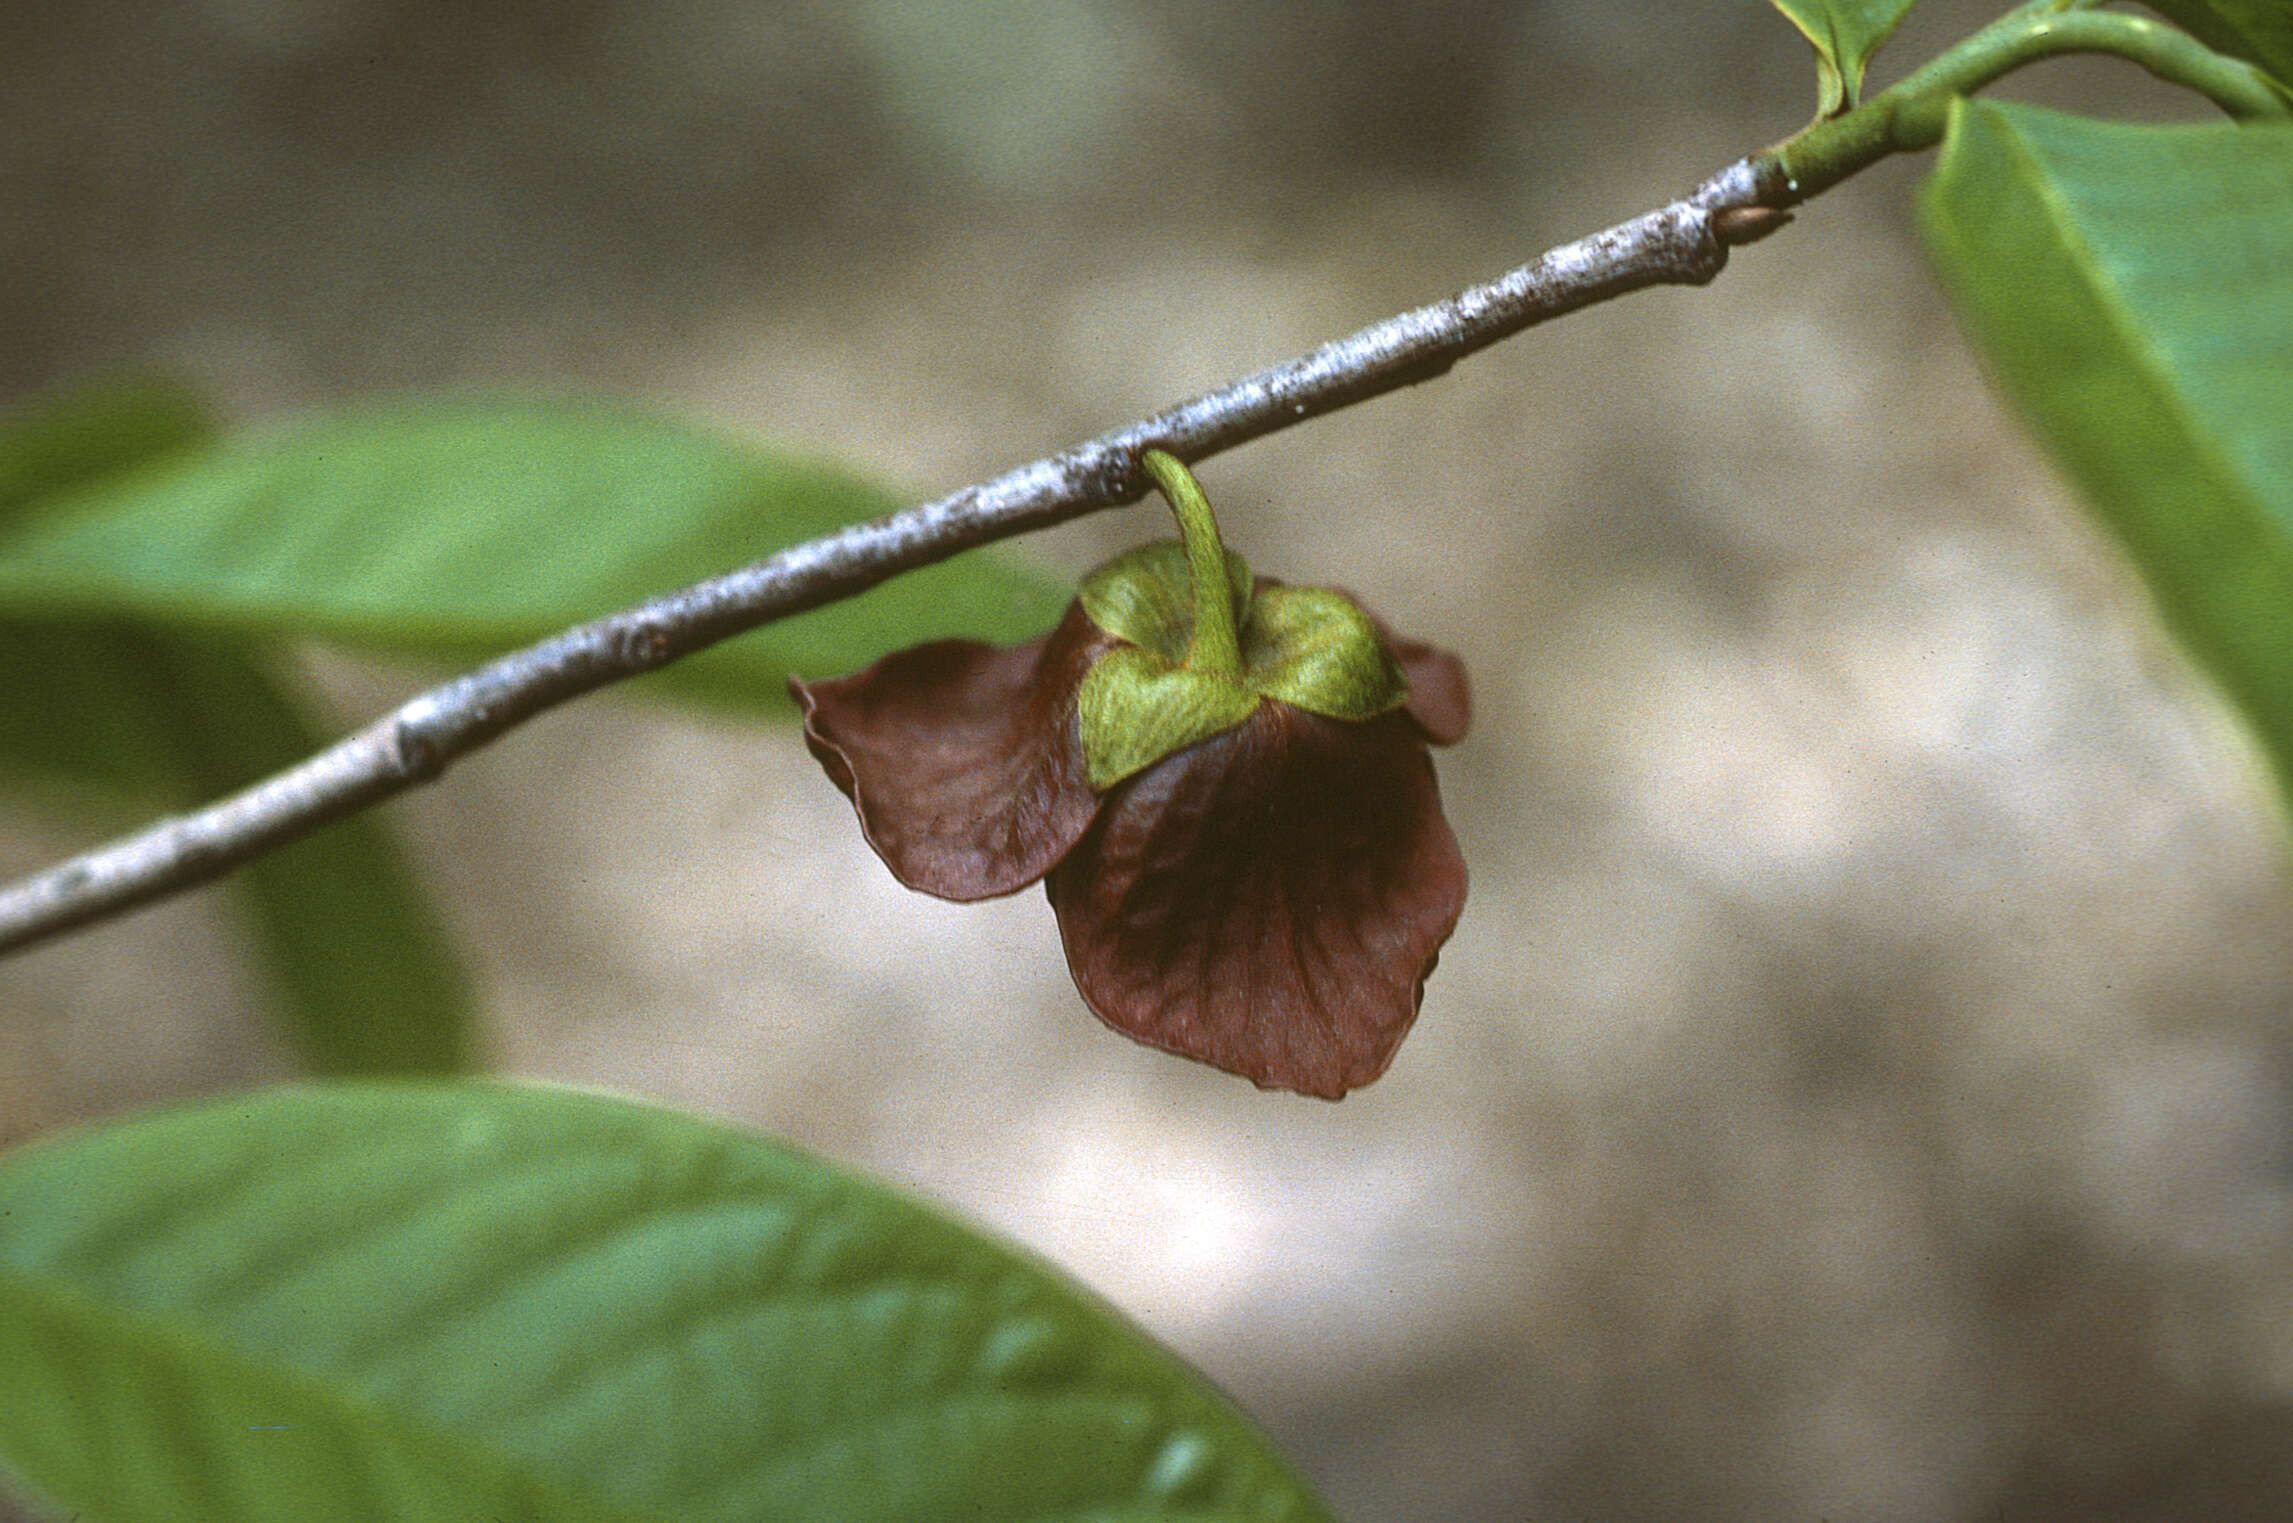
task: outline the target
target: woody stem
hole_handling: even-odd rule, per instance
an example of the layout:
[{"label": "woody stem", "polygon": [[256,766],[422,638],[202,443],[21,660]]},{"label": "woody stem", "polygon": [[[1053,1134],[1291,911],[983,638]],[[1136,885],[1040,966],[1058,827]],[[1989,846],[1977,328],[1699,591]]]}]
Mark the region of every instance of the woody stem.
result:
[{"label": "woody stem", "polygon": [[1165,496],[1179,525],[1186,552],[1194,598],[1194,620],[1186,667],[1203,675],[1237,681],[1242,674],[1232,585],[1227,574],[1226,554],[1212,510],[1196,479],[1181,461],[1160,449],[1147,449],[1140,461]]}]

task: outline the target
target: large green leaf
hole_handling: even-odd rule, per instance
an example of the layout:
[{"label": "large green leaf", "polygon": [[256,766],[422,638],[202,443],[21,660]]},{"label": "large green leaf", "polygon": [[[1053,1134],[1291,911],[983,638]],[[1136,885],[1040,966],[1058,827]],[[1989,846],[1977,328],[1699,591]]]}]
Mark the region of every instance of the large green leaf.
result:
[{"label": "large green leaf", "polygon": [[[304,634],[455,660],[510,647],[897,506],[851,476],[733,444],[706,432],[601,405],[527,399],[419,400],[323,419],[285,433],[101,482],[0,540],[0,609],[81,616],[132,615],[269,635]],[[1067,593],[1005,556],[974,555],[893,581],[863,597],[771,626],[680,664],[664,676],[688,692],[743,708],[782,706],[784,672],[831,673],[863,666],[891,648],[953,633],[1006,641],[1035,636],[1056,621]]]},{"label": "large green leaf", "polygon": [[277,1090],[51,1141],[0,1161],[0,1455],[58,1504],[115,1522],[382,1519],[704,1523],[1082,1520],[1309,1520],[1326,1516],[1295,1475],[1219,1394],[1103,1306],[1036,1264],[896,1195],[765,1141],[676,1114],[593,1095],[478,1084]]},{"label": "large green leaf", "polygon": [[2147,0],[2151,6],[2217,50],[2242,57],[2261,66],[2283,84],[2293,85],[2293,4],[2285,0]]},{"label": "large green leaf", "polygon": [[70,624],[0,619],[0,670],[10,674],[0,693],[0,782],[65,806],[95,805],[120,812],[179,808],[195,799],[172,724],[151,705],[150,677],[169,661],[153,659],[166,637],[141,626]]},{"label": "large green leaf", "polygon": [[1963,102],[1955,107],[1941,161],[1920,199],[1923,229],[1939,275],[1997,378],[2098,512],[2124,539],[2174,630],[2254,721],[2287,786],[2293,789],[2293,125],[2144,126],[2093,121],[2026,106]]},{"label": "large green leaf", "polygon": [[0,520],[46,496],[59,493],[137,463],[205,442],[212,431],[204,405],[185,387],[161,378],[135,378],[101,381],[46,395],[0,419]]},{"label": "large green leaf", "polygon": [[[73,802],[91,800],[142,809],[195,805],[296,762],[324,745],[324,735],[300,712],[268,661],[236,640],[129,624],[79,624],[0,620],[0,669],[14,673],[0,702],[0,777]],[[467,1066],[475,1001],[449,940],[381,817],[366,813],[255,860],[229,880],[258,952],[274,1009],[303,1060],[318,1073],[453,1073]]]},{"label": "large green leaf", "polygon": [[1857,104],[1863,77],[1870,60],[1907,13],[1916,0],[1770,0],[1809,40],[1816,56],[1819,78],[1819,114],[1828,117]]}]

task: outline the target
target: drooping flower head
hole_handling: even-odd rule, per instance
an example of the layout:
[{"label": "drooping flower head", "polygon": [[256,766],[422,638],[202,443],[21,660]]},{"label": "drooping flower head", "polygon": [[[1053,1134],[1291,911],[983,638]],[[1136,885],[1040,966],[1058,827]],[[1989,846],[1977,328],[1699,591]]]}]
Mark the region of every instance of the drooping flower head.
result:
[{"label": "drooping flower head", "polygon": [[1058,628],[1010,650],[948,640],[897,653],[852,677],[809,684],[792,678],[810,749],[855,806],[865,837],[903,884],[947,899],[975,901],[1045,882],[1077,988],[1099,1018],[1128,1036],[1279,1088],[1334,1099],[1382,1074],[1416,1015],[1425,979],[1462,910],[1467,874],[1441,810],[1428,745],[1455,743],[1470,722],[1465,672],[1453,654],[1391,635],[1343,593],[1258,579],[1221,545],[1209,506],[1183,464],[1154,449],[1142,459],[1176,512],[1185,538],[1134,549],[1090,573]]}]

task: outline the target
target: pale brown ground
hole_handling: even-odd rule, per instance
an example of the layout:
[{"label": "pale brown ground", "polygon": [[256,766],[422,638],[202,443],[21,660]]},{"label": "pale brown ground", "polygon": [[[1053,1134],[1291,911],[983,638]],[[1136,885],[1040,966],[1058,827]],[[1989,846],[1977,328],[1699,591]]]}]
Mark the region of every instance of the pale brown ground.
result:
[{"label": "pale brown ground", "polygon": [[[1237,547],[1268,573],[1355,587],[1399,627],[1463,651],[1479,681],[1479,729],[1441,768],[1475,891],[1389,1077],[1336,1107],[1268,1094],[1105,1034],[1074,999],[1040,898],[960,910],[899,891],[788,731],[711,725],[628,702],[591,702],[524,731],[397,811],[482,975],[503,1069],[626,1088],[757,1126],[918,1189],[1063,1263],[1225,1383],[1355,1519],[2190,1519],[2270,1516],[2293,1490],[2293,1193],[2286,1170],[2289,873],[2273,805],[2238,735],[2156,628],[2122,564],[1992,400],[1920,266],[1905,164],[1831,194],[1705,291],[1646,294],[1509,344],[1437,382],[1221,459],[1203,472]],[[1172,2],[425,6],[402,0],[211,0],[179,11],[77,0],[0,20],[0,393],[143,359],[179,364],[248,421],[396,386],[500,380],[609,392],[839,455],[922,496],[989,474],[1659,202],[1805,115],[1805,50],[1763,7],[1744,3],[1258,7]],[[23,1134],[282,1073],[211,903],[194,898],[0,966],[0,1134]],[[348,724],[420,678],[319,653],[309,663]],[[1073,569],[1162,527],[1143,509],[1049,535],[1039,551]],[[31,869],[82,837],[17,807],[0,814],[0,868]],[[1899,48],[1906,61],[1983,9],[1929,0]],[[2042,93],[2060,101],[2133,91],[2123,70],[2086,68]]]}]

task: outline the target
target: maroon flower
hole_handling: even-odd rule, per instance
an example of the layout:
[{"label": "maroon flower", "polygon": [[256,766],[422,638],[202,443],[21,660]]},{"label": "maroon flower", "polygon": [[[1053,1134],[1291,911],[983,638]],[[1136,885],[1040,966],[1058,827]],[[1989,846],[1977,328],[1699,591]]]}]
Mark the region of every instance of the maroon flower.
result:
[{"label": "maroon flower", "polygon": [[1188,542],[1144,546],[1093,572],[1057,629],[1011,650],[947,640],[901,652],[848,679],[789,685],[803,710],[808,746],[855,806],[865,837],[903,884],[941,897],[970,902],[1045,882],[1079,992],[1104,1022],[1134,1038],[1276,1087],[1334,1099],[1381,1074],[1415,1017],[1425,979],[1463,907],[1466,870],[1442,813],[1428,746],[1458,741],[1470,721],[1465,671],[1452,654],[1391,636],[1340,593],[1255,579],[1218,545],[1207,506],[1178,462],[1151,451],[1146,460],[1177,508]]}]

